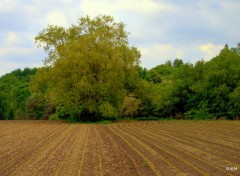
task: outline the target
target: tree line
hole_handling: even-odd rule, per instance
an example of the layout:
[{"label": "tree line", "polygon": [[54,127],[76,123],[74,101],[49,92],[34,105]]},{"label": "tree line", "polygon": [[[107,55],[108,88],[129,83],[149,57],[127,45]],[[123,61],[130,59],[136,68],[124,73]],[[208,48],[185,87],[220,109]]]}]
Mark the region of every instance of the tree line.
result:
[{"label": "tree line", "polygon": [[185,63],[180,59],[176,59],[157,66],[149,70],[140,66],[140,60],[141,54],[137,48],[129,45],[128,40],[128,34],[123,23],[116,23],[111,16],[99,16],[92,19],[88,16],[79,19],[76,25],[66,28],[50,25],[39,33],[35,38],[36,44],[44,49],[48,56],[44,61],[44,67],[31,69],[26,67],[23,71],[19,69],[0,77],[0,119],[43,119],[85,121],[112,120],[126,118],[153,118],[200,119],[210,119],[221,118],[234,119],[240,116],[240,43],[234,48],[230,48],[226,45],[217,56],[206,62],[202,60],[195,63]]}]

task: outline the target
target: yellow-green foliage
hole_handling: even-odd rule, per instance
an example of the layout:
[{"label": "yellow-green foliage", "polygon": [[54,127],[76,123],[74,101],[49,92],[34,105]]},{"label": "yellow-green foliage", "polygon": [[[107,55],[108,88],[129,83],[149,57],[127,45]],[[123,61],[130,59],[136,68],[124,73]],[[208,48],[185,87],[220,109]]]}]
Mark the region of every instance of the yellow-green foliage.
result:
[{"label": "yellow-green foliage", "polygon": [[99,107],[99,112],[101,113],[102,117],[106,118],[107,119],[114,119],[117,115],[116,109],[108,102],[106,102],[102,103]]},{"label": "yellow-green foliage", "polygon": [[138,115],[138,113],[141,109],[141,101],[138,99],[132,96],[125,96],[123,103],[122,110],[122,112],[123,116],[132,117],[136,115]]},{"label": "yellow-green foliage", "polygon": [[80,18],[77,24],[67,28],[56,26],[49,26],[38,34],[35,39],[38,46],[43,47],[49,56],[45,61],[46,67],[40,70],[35,78],[32,90],[33,94],[43,94],[47,102],[51,102],[57,106],[64,107],[65,113],[71,116],[77,117],[81,119],[84,115],[88,117],[99,118],[99,116],[108,117],[116,116],[120,113],[120,109],[126,90],[133,88],[136,82],[138,73],[136,67],[139,63],[140,53],[135,47],[130,47],[128,43],[127,33],[124,29],[124,23],[116,23],[112,17],[108,16],[99,16],[92,19],[88,17]]}]

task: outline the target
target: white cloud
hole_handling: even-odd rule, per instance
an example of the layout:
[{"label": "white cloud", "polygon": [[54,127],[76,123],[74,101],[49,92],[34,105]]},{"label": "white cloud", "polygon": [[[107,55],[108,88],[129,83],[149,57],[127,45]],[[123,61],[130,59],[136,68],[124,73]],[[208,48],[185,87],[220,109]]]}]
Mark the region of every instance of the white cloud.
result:
[{"label": "white cloud", "polygon": [[54,11],[53,11],[47,14],[45,23],[47,24],[45,25],[49,24],[53,25],[66,26],[68,25],[66,16],[61,11],[57,10],[56,10]]},{"label": "white cloud", "polygon": [[168,60],[172,60],[177,59],[175,58],[181,59],[185,62],[189,62],[194,63],[199,60],[203,58],[206,62],[207,61],[218,55],[221,49],[223,49],[223,45],[217,45],[210,43],[207,44],[183,46],[167,44],[157,44],[149,45],[144,47],[140,47],[140,49],[142,56],[142,64],[143,66],[148,68],[149,69],[158,65],[164,63]]},{"label": "white cloud", "polygon": [[240,9],[239,5],[240,7],[240,2],[237,0],[233,1],[223,1],[222,0],[221,5],[226,11],[231,12],[235,12],[233,11],[239,12],[239,7]]},{"label": "white cloud", "polygon": [[203,52],[204,56],[204,60],[209,60],[216,56],[224,46],[222,45],[215,45],[211,43],[207,43],[209,44],[204,44],[199,46],[199,49]]},{"label": "white cloud", "polygon": [[153,14],[161,12],[162,9],[163,11],[165,7],[161,5],[155,1],[151,0],[130,0],[132,1],[126,0],[117,0],[119,1],[103,0],[100,1],[96,0],[82,0],[81,6],[81,10],[86,14],[87,14],[91,16],[95,16],[100,14],[111,15],[115,15],[121,12],[125,12],[136,13],[142,15],[153,15]]},{"label": "white cloud", "polygon": [[142,65],[147,67],[148,68],[149,68],[162,64],[168,60],[172,60],[178,58],[182,59],[186,57],[185,48],[183,48],[171,45],[172,44],[154,44],[152,45],[151,45],[141,48],[140,49],[142,56]]},{"label": "white cloud", "polygon": [[14,48],[22,47],[33,46],[34,42],[34,35],[32,33],[16,32],[8,32],[3,35],[2,40],[0,44],[0,48],[11,48],[16,47]]},{"label": "white cloud", "polygon": [[11,56],[11,55],[20,56],[18,59],[16,57],[16,60],[20,60],[19,59],[26,56],[33,55],[39,52],[39,50],[35,48],[34,50],[34,48],[20,47],[0,47],[0,59]]},{"label": "white cloud", "polygon": [[13,62],[10,61],[5,59],[4,61],[4,59],[0,59],[0,76],[4,75],[5,74],[10,72],[19,67],[19,63]]},{"label": "white cloud", "polygon": [[174,53],[173,52],[174,49],[172,45],[166,44],[162,45],[160,44],[156,44],[151,46],[150,46],[146,48],[144,48],[145,52],[143,55],[147,56],[154,59],[163,58],[165,57],[166,58],[172,57]]},{"label": "white cloud", "polygon": [[4,13],[2,12],[7,12],[10,13],[8,12],[13,12],[16,8],[18,5],[18,1],[16,0],[1,0],[0,7],[0,12]]},{"label": "white cloud", "polygon": [[35,47],[33,39],[39,31],[51,24],[67,27],[73,23],[76,23],[78,18],[87,15],[94,17],[100,14],[111,15],[115,18],[117,22],[121,21],[126,24],[126,29],[130,34],[129,39],[130,45],[134,45],[140,49],[142,53],[142,65],[149,68],[165,62],[167,60],[172,60],[176,58],[180,58],[186,61],[194,62],[202,58],[208,60],[217,55],[222,48],[224,44],[228,43],[230,47],[239,43],[240,33],[240,23],[238,19],[240,7],[240,0],[218,1],[219,0],[205,1],[197,1],[155,0],[60,0],[56,0],[45,2],[37,0],[1,0],[0,7],[0,71],[5,70],[9,67],[14,68],[32,65],[39,63],[44,59],[43,50]]},{"label": "white cloud", "polygon": [[26,67],[31,67],[29,68],[35,67],[39,67],[43,65],[42,60],[44,58],[43,56],[38,49],[29,48],[19,47],[0,47],[0,76],[1,76],[6,73],[8,73],[18,68],[20,68],[22,69]]},{"label": "white cloud", "polygon": [[19,39],[16,33],[12,32],[8,32],[6,36],[6,45],[11,46],[16,45],[18,43]]},{"label": "white cloud", "polygon": [[[45,7],[40,4],[36,3],[37,4],[27,4],[22,7],[22,9],[26,15],[36,18],[34,20],[38,20],[39,17],[43,17],[42,16],[41,12],[43,12]],[[32,17],[31,20],[33,20],[33,19]]]},{"label": "white cloud", "polygon": [[0,62],[0,76],[5,75],[3,74],[9,73],[14,70],[19,69],[17,68],[23,69],[27,67],[31,68],[36,67],[41,67],[42,65],[42,63],[41,62],[37,62],[33,60],[32,62],[26,62],[28,63],[21,61],[19,58],[19,62],[13,61],[10,60],[6,58],[7,59],[2,59],[1,57]]}]

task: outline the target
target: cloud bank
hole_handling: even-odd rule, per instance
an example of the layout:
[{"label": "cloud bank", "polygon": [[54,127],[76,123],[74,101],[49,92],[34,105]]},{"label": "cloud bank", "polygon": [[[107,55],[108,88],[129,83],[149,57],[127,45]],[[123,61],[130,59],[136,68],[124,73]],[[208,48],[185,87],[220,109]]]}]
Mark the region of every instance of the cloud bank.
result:
[{"label": "cloud bank", "polygon": [[150,68],[176,58],[193,63],[201,59],[208,60],[217,55],[227,42],[230,46],[235,46],[240,40],[240,23],[239,19],[240,4],[239,0],[186,1],[168,0],[100,0],[54,0],[46,2],[35,0],[1,0],[0,7],[0,75],[4,74],[18,68],[31,67],[37,67],[43,64],[42,60],[46,57],[42,49],[38,49],[34,43],[34,36],[49,24],[58,25],[66,27],[76,22],[79,17],[89,15],[93,17],[101,14],[113,16],[117,21],[123,21],[126,25],[126,30],[130,32],[129,39],[130,44],[135,46],[142,52],[142,66]]}]

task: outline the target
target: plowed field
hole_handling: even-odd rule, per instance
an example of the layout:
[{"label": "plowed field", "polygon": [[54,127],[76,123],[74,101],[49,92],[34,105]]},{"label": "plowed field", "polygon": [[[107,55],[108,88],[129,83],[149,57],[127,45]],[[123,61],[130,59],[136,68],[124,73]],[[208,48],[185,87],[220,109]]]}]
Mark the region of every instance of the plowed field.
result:
[{"label": "plowed field", "polygon": [[190,176],[207,175],[215,176],[230,175],[240,175],[240,121],[159,121],[137,122],[129,122],[109,124],[105,125],[101,124],[70,124],[61,122],[41,121],[0,121],[0,176],[13,175],[13,176],[28,175],[40,175],[45,176],[52,175],[73,176],[77,175],[90,176],[100,175],[113,176],[131,176],[140,175],[144,176],[159,175],[186,175]]}]

